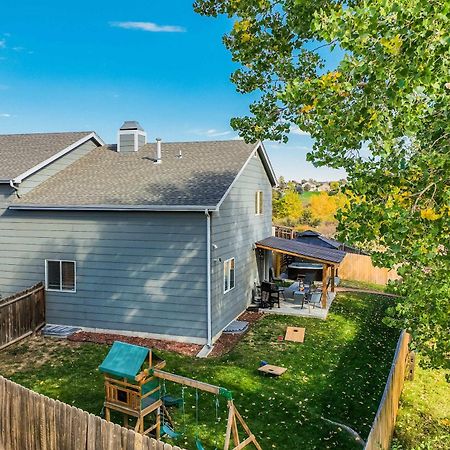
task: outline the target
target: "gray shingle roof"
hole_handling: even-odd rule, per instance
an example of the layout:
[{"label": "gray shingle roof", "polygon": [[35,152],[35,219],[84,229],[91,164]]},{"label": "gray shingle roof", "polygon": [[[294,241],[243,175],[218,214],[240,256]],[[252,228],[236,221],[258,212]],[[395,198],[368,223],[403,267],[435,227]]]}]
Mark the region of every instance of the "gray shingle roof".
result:
[{"label": "gray shingle roof", "polygon": [[301,257],[309,258],[334,264],[339,263],[344,259],[346,252],[342,251],[319,246],[307,244],[294,240],[290,240],[271,236],[256,243],[257,246],[264,247],[287,252],[295,254]]},{"label": "gray shingle roof", "polygon": [[[15,204],[69,206],[76,207],[97,205],[140,206],[179,206],[183,205],[200,206],[213,206],[217,205],[255,148],[255,144],[247,144],[239,139],[230,141],[219,141],[162,143],[162,164],[154,164],[156,144],[146,144],[137,152],[118,153],[115,146],[98,147],[18,200]],[[181,153],[182,157],[176,157]]]},{"label": "gray shingle roof", "polygon": [[0,180],[10,180],[15,178],[46,160],[67,147],[93,132],[85,131],[85,132],[48,133],[0,135]]}]

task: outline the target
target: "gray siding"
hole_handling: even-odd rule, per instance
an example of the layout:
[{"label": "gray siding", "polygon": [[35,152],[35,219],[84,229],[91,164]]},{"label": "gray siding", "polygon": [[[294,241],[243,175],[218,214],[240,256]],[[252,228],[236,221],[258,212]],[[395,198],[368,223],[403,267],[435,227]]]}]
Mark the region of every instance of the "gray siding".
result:
[{"label": "gray siding", "polygon": [[[212,250],[212,298],[213,336],[219,332],[245,309],[250,302],[254,283],[259,281],[256,255],[252,245],[257,241],[271,235],[272,217],[272,188],[259,155],[256,159],[252,157],[247,166],[236,182],[217,213],[213,213],[211,234],[212,243],[218,247]],[[236,287],[224,295],[223,288],[223,271],[224,261],[234,256],[236,264]],[[263,191],[263,215],[255,215],[255,194],[258,190]],[[217,260],[221,258],[221,263]]]},{"label": "gray siding", "polygon": [[23,195],[30,191],[48,179],[85,155],[90,151],[97,147],[97,145],[93,140],[89,140],[68,153],[32,175],[24,180],[19,187],[19,195]]},{"label": "gray siding", "polygon": [[8,295],[44,279],[44,259],[64,259],[77,261],[77,293],[47,292],[47,319],[49,323],[67,324],[89,327],[187,337],[191,340],[204,340],[206,336],[206,301],[205,258],[206,254],[205,217],[203,213],[157,213],[69,212],[9,211],[4,203],[0,213],[0,295]]}]

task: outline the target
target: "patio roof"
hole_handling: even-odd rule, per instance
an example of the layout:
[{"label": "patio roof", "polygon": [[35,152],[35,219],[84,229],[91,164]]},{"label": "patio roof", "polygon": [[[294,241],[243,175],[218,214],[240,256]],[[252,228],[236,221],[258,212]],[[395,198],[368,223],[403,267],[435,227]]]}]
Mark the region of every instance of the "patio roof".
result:
[{"label": "patio roof", "polygon": [[315,245],[307,244],[297,241],[270,236],[260,241],[256,242],[256,247],[259,248],[278,252],[298,257],[308,260],[336,266],[344,259],[346,252]]}]

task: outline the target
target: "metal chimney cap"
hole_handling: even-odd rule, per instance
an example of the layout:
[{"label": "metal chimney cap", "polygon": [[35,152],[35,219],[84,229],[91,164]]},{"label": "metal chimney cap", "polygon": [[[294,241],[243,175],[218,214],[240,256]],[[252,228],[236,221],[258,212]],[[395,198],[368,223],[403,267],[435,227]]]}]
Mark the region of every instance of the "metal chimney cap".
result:
[{"label": "metal chimney cap", "polygon": [[144,131],[144,130],[140,124],[136,121],[125,121],[121,127],[120,130],[137,130]]}]

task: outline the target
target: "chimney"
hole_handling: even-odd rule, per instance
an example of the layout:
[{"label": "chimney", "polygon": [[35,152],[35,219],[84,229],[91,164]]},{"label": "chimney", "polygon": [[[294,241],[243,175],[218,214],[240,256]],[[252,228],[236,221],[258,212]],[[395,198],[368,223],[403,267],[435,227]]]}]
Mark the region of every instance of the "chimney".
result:
[{"label": "chimney", "polygon": [[137,152],[142,146],[146,144],[147,140],[147,134],[141,126],[137,121],[125,121],[121,127],[118,133],[118,140],[117,151],[122,153]]},{"label": "chimney", "polygon": [[156,138],[156,151],[155,164],[160,164],[161,162],[162,157],[161,150],[161,138]]}]

